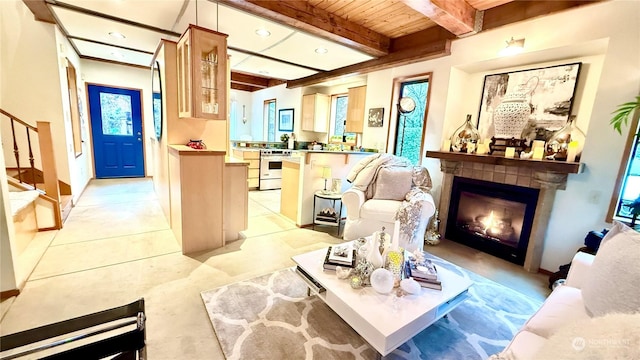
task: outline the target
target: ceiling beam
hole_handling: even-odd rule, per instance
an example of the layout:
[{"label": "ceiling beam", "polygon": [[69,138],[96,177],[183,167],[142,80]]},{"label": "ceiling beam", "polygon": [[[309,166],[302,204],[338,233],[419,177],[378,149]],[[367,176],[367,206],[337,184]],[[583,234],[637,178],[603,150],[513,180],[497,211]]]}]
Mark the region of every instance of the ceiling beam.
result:
[{"label": "ceiling beam", "polygon": [[242,72],[231,71],[231,87],[237,90],[254,91],[286,83],[286,80],[277,79],[264,77]]},{"label": "ceiling beam", "polygon": [[232,82],[230,87],[234,90],[238,90],[252,92],[263,89],[263,88],[244,84],[234,83]]},{"label": "ceiling beam", "polygon": [[83,55],[79,55],[80,60],[81,59],[90,60],[94,61],[107,63],[132,67],[148,70],[150,69],[150,66],[147,66],[117,61],[89,56]]},{"label": "ceiling beam", "polygon": [[450,32],[458,36],[474,32],[476,10],[464,0],[400,0],[405,4],[413,9],[429,18],[434,22]]},{"label": "ceiling beam", "polygon": [[455,35],[439,26],[435,26],[430,28],[392,39],[391,48],[390,46],[391,52],[395,52],[417,47],[420,47],[435,42],[448,39],[452,40],[457,38]]},{"label": "ceiling beam", "polygon": [[348,66],[298,79],[287,81],[287,88],[294,88],[313,85],[346,76],[360,75],[389,68],[442,57],[450,55],[450,51],[451,39],[442,39],[420,47],[416,47],[394,52],[389,55]]},{"label": "ceiling beam", "polygon": [[505,25],[520,21],[526,20],[532,18],[546,15],[576,7],[586,5],[597,3],[604,0],[557,0],[553,1],[543,0],[533,0],[529,1],[515,1],[507,3],[503,5],[488,9],[484,11],[482,30],[493,29]]},{"label": "ceiling beam", "polygon": [[217,0],[217,2],[275,22],[290,26],[311,34],[358,50],[375,57],[387,55],[390,43],[390,38],[365,27],[311,5],[305,1],[272,1],[250,0]]},{"label": "ceiling beam", "polygon": [[51,11],[44,0],[23,0],[23,2],[29,9],[34,15],[35,20],[49,23],[56,24],[55,19]]},{"label": "ceiling beam", "polygon": [[260,88],[268,88],[269,79],[244,73],[242,73],[231,71],[231,83],[249,85]]}]

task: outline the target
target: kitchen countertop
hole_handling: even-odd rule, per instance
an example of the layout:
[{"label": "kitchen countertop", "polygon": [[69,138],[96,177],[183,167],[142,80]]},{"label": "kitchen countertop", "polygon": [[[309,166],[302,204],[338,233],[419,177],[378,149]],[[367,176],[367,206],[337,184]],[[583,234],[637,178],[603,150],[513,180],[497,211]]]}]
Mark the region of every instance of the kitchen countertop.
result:
[{"label": "kitchen countertop", "polygon": [[245,151],[254,152],[262,150],[259,148],[253,148],[237,147],[233,147],[234,150]]},{"label": "kitchen countertop", "polygon": [[366,155],[377,154],[373,152],[355,151],[343,151],[323,150],[293,150],[291,151],[296,151],[304,153],[311,153],[332,154],[359,154]]}]

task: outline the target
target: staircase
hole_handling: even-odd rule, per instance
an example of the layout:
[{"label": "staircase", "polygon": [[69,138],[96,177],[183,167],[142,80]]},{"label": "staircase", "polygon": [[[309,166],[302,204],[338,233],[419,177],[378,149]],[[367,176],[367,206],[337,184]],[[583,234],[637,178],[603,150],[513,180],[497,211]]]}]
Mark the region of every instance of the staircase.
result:
[{"label": "staircase", "polygon": [[5,120],[0,124],[4,130],[10,127],[13,147],[13,157],[5,151],[6,170],[9,185],[16,190],[22,191],[35,190],[39,191],[39,198],[50,204],[53,209],[53,226],[38,229],[41,230],[60,229],[69,213],[72,206],[70,185],[59,181],[57,176],[51,132],[50,123],[39,121],[35,127],[0,108],[1,117]]}]

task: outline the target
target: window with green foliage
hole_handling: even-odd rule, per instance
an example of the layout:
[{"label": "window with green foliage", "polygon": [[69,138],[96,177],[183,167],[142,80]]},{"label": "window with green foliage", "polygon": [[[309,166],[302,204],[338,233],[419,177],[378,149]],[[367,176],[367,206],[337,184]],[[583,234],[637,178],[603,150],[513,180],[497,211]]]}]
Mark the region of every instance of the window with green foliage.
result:
[{"label": "window with green foliage", "polygon": [[276,100],[274,99],[264,101],[264,120],[267,125],[267,141],[272,142],[277,141],[275,140],[276,128]]},{"label": "window with green foliage", "polygon": [[640,153],[638,147],[640,140],[638,136],[639,127],[633,136],[632,145],[627,159],[622,159],[626,165],[625,173],[621,180],[621,185],[615,209],[614,218],[628,220],[633,219],[635,213],[638,218],[640,214]]},{"label": "window with green foliage", "polygon": [[348,99],[348,95],[337,95],[332,102],[333,129],[333,135],[337,135],[342,136],[344,135],[345,126],[347,114]]},{"label": "window with green foliage", "polygon": [[128,95],[104,93],[100,93],[100,102],[102,121],[102,131],[104,135],[110,135],[131,136],[133,133],[132,127],[131,102],[131,97]]},{"label": "window with green foliage", "polygon": [[396,131],[394,154],[408,159],[415,165],[420,164],[422,157],[421,153],[424,129],[424,122],[427,103],[427,97],[429,86],[429,78],[423,78],[418,80],[402,82],[400,88],[399,98],[404,97],[410,97],[414,100],[416,107],[412,112],[405,114],[398,112]]}]

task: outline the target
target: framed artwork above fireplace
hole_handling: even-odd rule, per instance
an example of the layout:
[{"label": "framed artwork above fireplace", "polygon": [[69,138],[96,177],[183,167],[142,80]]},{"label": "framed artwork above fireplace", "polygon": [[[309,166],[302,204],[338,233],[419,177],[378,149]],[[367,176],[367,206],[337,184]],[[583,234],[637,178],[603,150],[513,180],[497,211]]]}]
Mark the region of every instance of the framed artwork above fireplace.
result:
[{"label": "framed artwork above fireplace", "polygon": [[478,119],[478,130],[483,138],[491,138],[495,133],[493,114],[507,94],[515,94],[520,93],[526,100],[531,109],[528,122],[523,129],[522,138],[530,141],[535,139],[546,140],[557,130],[564,126],[571,114],[578,79],[582,62],[572,63],[538,68],[486,75],[484,80]]}]

